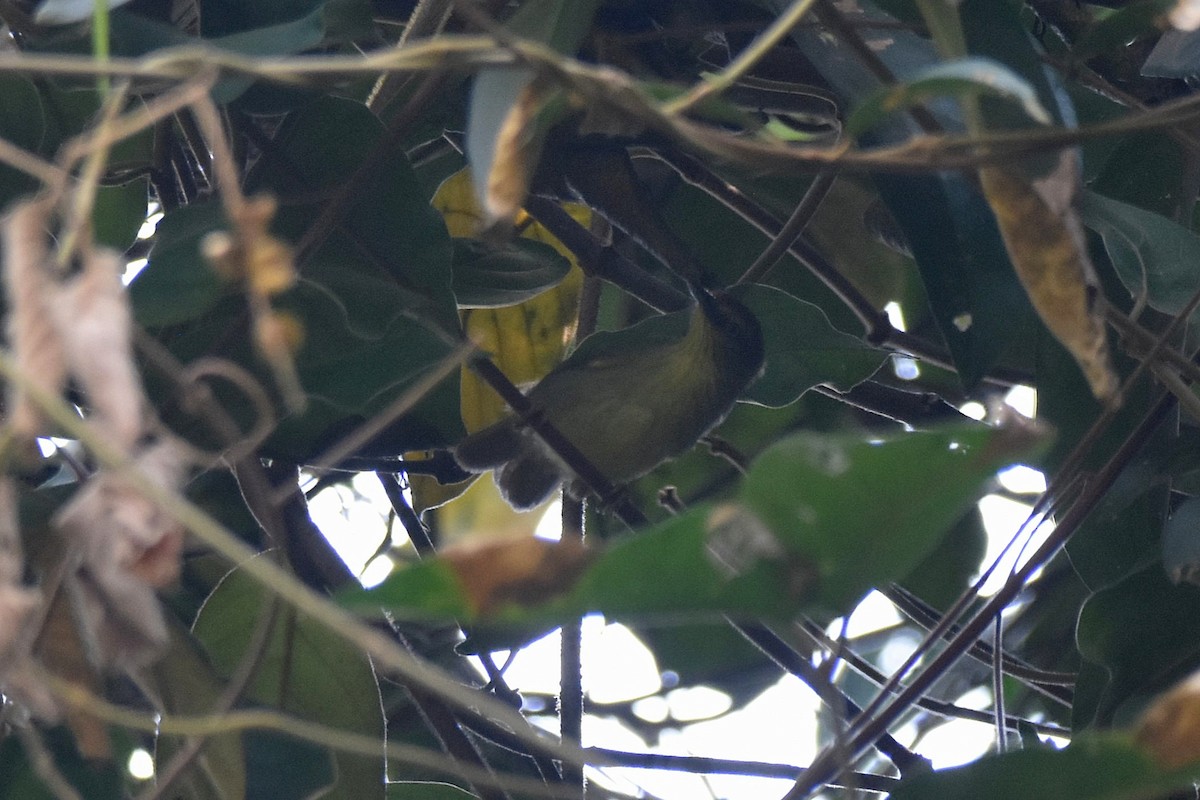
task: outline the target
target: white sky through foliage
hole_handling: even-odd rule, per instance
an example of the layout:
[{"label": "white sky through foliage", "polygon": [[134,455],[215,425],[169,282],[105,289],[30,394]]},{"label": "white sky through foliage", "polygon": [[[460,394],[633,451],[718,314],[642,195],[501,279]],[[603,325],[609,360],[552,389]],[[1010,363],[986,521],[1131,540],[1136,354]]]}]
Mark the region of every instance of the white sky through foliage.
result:
[{"label": "white sky through foliage", "polygon": [[[653,656],[626,627],[592,616],[584,622],[583,676],[587,693],[597,712],[585,719],[583,744],[635,751],[761,761],[804,766],[817,754],[820,699],[798,679],[785,675],[742,709],[724,714],[730,700],[717,690],[669,691],[659,697],[663,681]],[[367,472],[317,495],[310,505],[313,518],[348,565],[367,586],[383,580],[394,565],[390,557],[378,555],[385,534],[389,505],[375,476]],[[775,800],[788,791],[791,781],[743,776],[699,776],[681,772],[621,769],[591,775],[598,784],[636,796],[639,789],[663,800],[717,798],[724,800]],[[1031,506],[1022,500],[1044,489],[1044,476],[1028,467],[1013,467],[997,477],[1007,496],[992,494],[979,501],[988,536],[987,564],[999,554],[1028,515]],[[897,737],[942,768],[971,761],[994,747],[995,729],[984,723],[955,720],[918,732],[910,725],[897,729]],[[559,679],[559,633],[555,632],[522,649],[504,675],[512,688],[539,702],[548,697],[551,713]],[[851,616],[846,629],[852,638],[895,627],[902,621],[900,615],[884,597],[872,592]],[[641,699],[633,712],[649,722],[663,722],[656,741],[645,741],[616,717],[604,714],[604,706]],[[1037,540],[1012,547],[984,588],[985,594],[995,593],[1020,557],[1029,555],[1053,526],[1046,524],[1036,534]],[[886,669],[896,669],[919,638],[915,635],[892,637],[876,660]],[[1036,410],[1034,392],[1020,387],[1009,394],[1006,402],[1021,413],[1031,417]],[[991,708],[990,692],[982,687],[961,698],[944,698],[978,710]],[[557,538],[558,504],[549,509],[539,535]],[[394,526],[395,545],[406,541],[402,527]],[[841,623],[830,628],[836,636]],[[551,717],[544,724],[557,727]]]}]

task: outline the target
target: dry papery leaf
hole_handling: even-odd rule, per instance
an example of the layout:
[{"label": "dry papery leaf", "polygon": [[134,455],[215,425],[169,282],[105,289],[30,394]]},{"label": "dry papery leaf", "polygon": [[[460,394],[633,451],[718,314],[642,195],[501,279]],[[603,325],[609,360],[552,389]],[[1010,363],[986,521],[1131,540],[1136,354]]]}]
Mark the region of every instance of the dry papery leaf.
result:
[{"label": "dry papery leaf", "polygon": [[1170,769],[1180,768],[1200,761],[1200,672],[1195,672],[1158,697],[1146,710],[1139,721],[1135,730],[1135,740],[1160,766]]},{"label": "dry papery leaf", "polygon": [[520,211],[528,193],[532,173],[536,166],[536,158],[541,142],[536,136],[536,118],[549,92],[548,87],[535,78],[522,89],[497,132],[493,160],[489,173],[485,178],[484,207],[487,225],[511,225]]},{"label": "dry papery leaf", "polygon": [[[80,553],[79,590],[83,598],[78,610],[102,665],[137,667],[153,659],[167,642],[168,634],[154,590],[177,580],[184,532],[174,519],[117,473],[100,472],[91,478],[59,512],[53,522]],[[134,459],[140,471],[162,488],[173,489],[181,485],[187,466],[184,448],[174,440],[166,439],[151,445]]]},{"label": "dry papery leaf", "polygon": [[991,167],[980,170],[981,185],[998,222],[1010,259],[1033,305],[1045,325],[1077,361],[1097,399],[1107,403],[1115,400],[1119,383],[1110,363],[1103,315],[1097,305],[1101,300],[1099,284],[1089,257],[1083,233],[1073,202],[1079,183],[1079,165],[1073,153],[1062,152],[1058,166],[1042,179],[1032,180],[1015,167]]},{"label": "dry papery leaf", "polygon": [[469,604],[475,613],[486,616],[507,604],[532,605],[544,602],[568,591],[591,562],[595,553],[577,540],[549,541],[531,537],[526,537],[446,549],[441,555],[460,582]]},{"label": "dry papery leaf", "polygon": [[132,353],[132,315],[120,276],[124,259],[114,251],[99,249],[86,255],[81,273],[58,288],[51,307],[71,372],[87,394],[93,416],[110,440],[125,452],[130,452],[145,429],[145,413],[140,378]]},{"label": "dry papery leaf", "polygon": [[[18,203],[4,221],[4,286],[8,303],[7,333],[17,367],[29,381],[48,394],[59,394],[66,381],[66,357],[51,313],[53,284],[48,271],[48,249],[47,240],[51,206],[45,199]],[[10,391],[8,421],[19,436],[31,438],[44,430],[43,415],[24,392],[14,386]]]},{"label": "dry papery leaf", "polygon": [[14,482],[10,477],[0,475],[0,684],[2,684],[5,667],[19,656],[20,635],[42,598],[37,590],[23,585],[24,561],[18,526],[17,507],[17,494]]},{"label": "dry papery leaf", "polygon": [[1168,14],[1168,19],[1173,28],[1183,31],[1194,31],[1200,28],[1200,0],[1178,0]]},{"label": "dry papery leaf", "polygon": [[28,713],[41,719],[56,720],[59,713],[58,705],[48,691],[35,678],[31,660],[34,632],[30,623],[35,621],[35,612],[42,603],[42,593],[37,589],[23,585],[24,561],[18,525],[17,491],[14,479],[0,475],[0,690]]},{"label": "dry papery leaf", "polygon": [[[4,279],[9,304],[8,335],[18,369],[29,381],[48,394],[58,394],[66,383],[68,368],[88,395],[93,413],[108,437],[128,453],[145,429],[145,418],[140,380],[133,358],[131,343],[132,316],[120,277],[124,264],[122,257],[112,250],[85,248],[81,273],[59,284],[50,271],[48,239],[52,208],[48,201],[40,199],[19,204],[5,221]],[[20,390],[14,388],[9,418],[17,434],[30,438],[46,431],[42,414]]]}]

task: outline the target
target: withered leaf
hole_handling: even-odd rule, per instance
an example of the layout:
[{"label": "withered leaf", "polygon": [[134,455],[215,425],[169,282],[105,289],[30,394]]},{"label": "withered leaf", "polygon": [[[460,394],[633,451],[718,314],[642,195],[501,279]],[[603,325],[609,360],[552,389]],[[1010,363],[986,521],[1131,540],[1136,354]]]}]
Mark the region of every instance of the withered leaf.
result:
[{"label": "withered leaf", "polygon": [[1107,403],[1114,402],[1119,383],[1110,363],[1098,284],[1073,201],[1078,182],[1078,166],[1072,153],[1063,153],[1057,166],[1045,179],[1033,180],[1016,167],[990,167],[979,170],[983,190],[995,215],[1013,266],[1039,316],[1051,332],[1078,362],[1096,398]]},{"label": "withered leaf", "polygon": [[594,552],[577,540],[551,541],[529,537],[490,542],[443,551],[442,557],[461,585],[468,606],[476,615],[485,616],[494,613],[507,604],[530,606],[544,602],[569,591],[594,558]]},{"label": "withered leaf", "polygon": [[1200,672],[1196,672],[1177,684],[1155,700],[1146,710],[1139,721],[1135,730],[1135,740],[1160,766],[1171,769],[1178,768],[1200,761]]}]

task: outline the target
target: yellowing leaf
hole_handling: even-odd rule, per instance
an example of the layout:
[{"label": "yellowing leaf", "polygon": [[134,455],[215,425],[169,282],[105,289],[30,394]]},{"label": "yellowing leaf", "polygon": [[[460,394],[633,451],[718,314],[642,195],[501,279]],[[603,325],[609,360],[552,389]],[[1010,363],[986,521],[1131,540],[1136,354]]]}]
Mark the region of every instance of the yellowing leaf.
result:
[{"label": "yellowing leaf", "polygon": [[481,480],[477,480],[454,501],[441,506],[437,511],[437,528],[440,541],[447,545],[502,539],[531,538],[543,516],[545,505],[523,512],[514,511],[500,495],[494,482],[486,476]]},{"label": "yellowing leaf", "polygon": [[472,237],[479,231],[481,217],[473,192],[472,179],[469,169],[464,168],[445,179],[438,188],[430,204],[442,214],[449,234],[453,237]]},{"label": "yellowing leaf", "polygon": [[[408,475],[412,508],[418,514],[440,507],[461,496],[478,479],[479,475],[473,475],[466,480],[448,484],[442,484],[432,475],[413,473]],[[405,454],[406,459],[419,459],[428,457],[430,451],[413,451]]]},{"label": "yellowing leaf", "polygon": [[985,195],[994,213],[1014,267],[1040,319],[1077,361],[1098,400],[1112,402],[1119,384],[1109,361],[1107,341],[1102,315],[1096,306],[1099,290],[1072,200],[1078,181],[1077,168],[1071,154],[1065,152],[1058,167],[1043,179],[1035,181],[1011,167],[988,167],[979,171]]},{"label": "yellowing leaf", "polygon": [[[521,211],[517,217],[522,237],[548,244],[572,263],[572,269],[561,283],[523,303],[511,307],[471,309],[462,313],[464,329],[468,337],[489,354],[510,380],[519,385],[535,383],[560,362],[573,335],[578,311],[578,296],[582,281],[582,273],[573,254],[545,228]],[[442,213],[452,236],[472,236],[479,227],[480,217],[468,171],[461,170],[442,183],[431,202]],[[473,432],[491,424],[507,414],[503,401],[471,371],[464,368],[461,375],[461,414],[467,430]],[[591,210],[582,204],[563,204],[566,211],[582,225],[591,225]]]}]

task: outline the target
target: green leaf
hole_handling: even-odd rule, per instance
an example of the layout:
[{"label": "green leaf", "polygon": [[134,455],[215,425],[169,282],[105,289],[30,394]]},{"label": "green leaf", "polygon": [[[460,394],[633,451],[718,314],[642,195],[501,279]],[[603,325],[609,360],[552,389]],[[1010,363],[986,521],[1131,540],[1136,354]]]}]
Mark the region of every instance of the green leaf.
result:
[{"label": "green leaf", "polygon": [[[120,774],[115,764],[108,762],[98,764],[85,760],[75,748],[71,733],[66,727],[60,726],[45,731],[35,730],[35,735],[43,736],[55,767],[80,794],[88,800],[118,800],[128,796],[123,789]],[[0,800],[57,800],[61,796],[49,790],[35,771],[17,736],[7,734],[0,743]]]},{"label": "green leaf", "polygon": [[130,298],[137,323],[146,327],[157,327],[191,321],[201,316],[229,291],[201,255],[200,244],[204,236],[213,231],[225,229],[227,225],[223,211],[218,203],[187,205],[165,215],[156,228],[154,248],[147,264],[130,285]]},{"label": "green leaf", "polygon": [[147,216],[148,198],[148,180],[137,179],[128,183],[117,186],[102,186],[98,188],[92,215],[93,231],[97,242],[123,252],[131,246]]},{"label": "green leaf", "polygon": [[736,292],[737,297],[756,315],[762,328],[766,354],[766,365],[763,375],[749,387],[744,396],[746,400],[770,407],[780,407],[795,401],[802,393],[824,383],[844,393],[869,377],[890,357],[887,353],[833,327],[822,309],[771,287],[755,285]]},{"label": "green leaf", "polygon": [[[195,716],[213,713],[224,689],[223,681],[219,679],[199,644],[173,617],[168,617],[171,624],[171,640],[169,650],[149,671],[147,678],[166,715]],[[232,732],[207,738],[204,747],[181,779],[197,796],[236,800],[246,797],[246,766],[241,732]],[[156,761],[162,767],[177,753],[184,740],[178,737],[160,737],[155,749]]]},{"label": "green leaf", "polygon": [[976,96],[985,94],[1019,104],[1022,109],[1032,120],[1042,124],[1052,124],[1051,116],[1042,105],[1034,88],[1029,82],[1004,65],[990,58],[973,57],[938,64],[924,69],[897,85],[881,88],[862,101],[846,121],[846,133],[851,136],[857,136],[870,128],[887,114],[942,96]]},{"label": "green leaf", "polygon": [[[451,286],[452,244],[441,215],[429,205],[429,198],[403,153],[391,148],[362,175],[355,176],[365,160],[383,146],[383,124],[361,103],[327,96],[288,116],[276,137],[272,157],[262,159],[247,179],[248,191],[270,191],[281,197],[324,197],[339,190],[353,175],[357,178],[352,193],[335,222],[334,231],[302,267],[302,276],[333,288],[348,271],[380,281],[390,278],[394,292],[409,292],[404,305],[411,311],[422,311],[447,328],[457,331],[457,317]],[[275,226],[290,240],[299,242],[315,222],[323,206],[316,203],[295,202],[283,205]]]},{"label": "green leaf", "polygon": [[518,304],[559,283],[570,270],[570,262],[550,246],[541,242],[520,238],[495,246],[473,239],[455,238],[454,242],[453,287],[459,307],[503,307]]},{"label": "green leaf", "polygon": [[1190,672],[1200,651],[1200,587],[1189,585],[1175,586],[1169,581],[1161,563],[1156,562],[1116,584],[1093,594],[1085,603],[1080,613],[1077,632],[1077,644],[1084,658],[1107,669],[1108,679],[1094,716],[1096,725],[1110,725],[1115,721],[1128,722],[1151,697],[1167,685]]},{"label": "green leaf", "polygon": [[959,177],[945,174],[937,176],[878,175],[874,178],[886,205],[907,239],[925,285],[934,319],[946,342],[963,386],[970,390],[983,378],[1021,331],[1036,323],[1035,315],[1011,265],[991,211],[980,194]]},{"label": "green leaf", "polygon": [[930,605],[938,609],[948,609],[968,586],[978,570],[987,550],[988,539],[983,517],[976,505],[970,509],[954,526],[950,533],[900,582],[905,588]]},{"label": "green leaf", "polygon": [[[1172,219],[1185,206],[1181,203],[1185,191],[1180,179],[1185,167],[1182,146],[1163,131],[1149,131],[1130,135],[1109,143],[1113,147],[1096,176],[1086,184],[1093,193]],[[1095,148],[1100,142],[1093,142],[1088,145]]]},{"label": "green leaf", "polygon": [[977,498],[985,482],[1002,466],[1030,457],[1048,442],[1044,432],[1019,425],[996,429],[979,426],[954,426],[934,431],[875,437],[847,434],[800,434],[780,442],[754,461],[740,493],[741,500],[792,553],[798,554],[818,578],[820,605],[830,611],[844,610],[871,587],[906,574],[918,564]]},{"label": "green leaf", "polygon": [[1057,800],[1136,800],[1149,797],[1168,796],[1172,790],[1191,786],[1198,770],[1167,770],[1155,767],[1124,733],[1082,733],[1065,749],[1040,748],[1026,749],[981,759],[966,766],[925,773],[903,781],[891,794],[892,800],[1014,800],[1018,798],[1053,798]]},{"label": "green leaf", "polygon": [[1195,265],[1200,263],[1200,238],[1187,229],[1155,213],[1091,192],[1084,192],[1078,209],[1083,223],[1101,236],[1110,259],[1122,282],[1133,297],[1145,297],[1149,306],[1168,314],[1176,314],[1183,310],[1195,292]]},{"label": "green leaf", "polygon": [[[349,800],[356,796],[344,790],[338,770],[341,761],[336,761],[330,752],[312,743],[295,739],[274,730],[252,730],[246,732],[247,778],[248,796],[257,800],[291,800],[295,798],[343,798]],[[363,797],[380,797],[380,791],[371,791]]]},{"label": "green leaf", "polygon": [[388,800],[462,800],[476,797],[472,793],[451,784],[440,782],[395,781],[388,784],[386,796]]},{"label": "green leaf", "polygon": [[880,437],[851,434],[800,434],[781,441],[754,461],[735,503],[699,506],[599,552],[575,582],[552,587],[535,572],[526,583],[494,574],[481,584],[475,558],[493,566],[506,563],[504,552],[429,559],[399,572],[372,590],[351,590],[342,596],[343,603],[360,609],[385,608],[400,617],[453,617],[473,624],[475,647],[493,647],[528,639],[535,630],[553,627],[587,612],[598,611],[611,618],[636,621],[714,618],[722,614],[745,618],[789,619],[799,612],[825,616],[843,613],[872,587],[901,577],[923,558],[970,505],[997,468],[1032,454],[1046,442],[1042,433],[1023,427],[991,428],[977,425]]},{"label": "green leaf", "polygon": [[[18,75],[6,74],[0,76],[0,137],[11,144],[36,154],[46,155],[58,142],[46,140],[51,132],[46,118],[47,109],[37,87],[31,79]],[[10,202],[21,195],[35,190],[38,184],[35,179],[6,164],[0,164],[0,212]]]},{"label": "green leaf", "polygon": [[1077,41],[1072,49],[1074,56],[1083,62],[1099,54],[1116,52],[1126,47],[1138,38],[1156,35],[1161,32],[1161,20],[1179,0],[1138,0],[1104,16]]},{"label": "green leaf", "polygon": [[[238,667],[262,614],[276,613],[272,631],[247,696],[252,700],[334,728],[381,738],[385,735],[376,680],[370,664],[363,654],[322,626],[280,604],[272,606],[261,586],[241,572],[234,572],[225,578],[204,604],[194,626],[194,634],[205,647],[217,670],[227,677]],[[383,798],[383,759],[335,752],[338,778],[335,792],[323,796],[331,798]]]},{"label": "green leaf", "polygon": [[[1036,93],[1036,101],[1055,124],[1073,123],[1074,115],[1069,98],[1054,75],[1046,68],[1038,48],[1020,14],[1021,4],[1012,0],[963,0],[958,9],[970,55],[993,59],[1002,63]],[[1018,110],[1015,105],[985,94],[980,99],[980,105],[987,128],[995,130],[1008,130],[1034,127],[1029,114]],[[1046,163],[1054,163],[1058,155],[1046,159]]]},{"label": "green leaf", "polygon": [[[1097,504],[1065,547],[1074,570],[1089,589],[1096,590],[1109,586],[1157,561],[1162,553],[1160,537],[1168,505],[1168,486],[1158,466],[1143,458],[1126,467],[1106,494]],[[1165,444],[1161,438],[1155,444]]]},{"label": "green leaf", "polygon": [[[425,193],[402,152],[389,149],[359,181],[328,236],[300,266],[301,282],[273,302],[276,307],[294,314],[306,335],[295,360],[300,382],[311,399],[306,413],[283,420],[270,441],[274,454],[304,462],[387,406],[449,352],[460,325],[451,284],[452,245],[440,215],[430,207]],[[161,247],[131,289],[138,318],[144,324],[192,323],[182,329],[167,331],[165,343],[184,362],[211,355],[234,358],[269,386],[274,383],[246,336],[247,310],[241,298],[221,298],[226,291],[199,255],[198,244],[206,232],[225,226],[220,209],[214,204],[176,211],[160,224]],[[295,198],[327,198],[337,192],[381,141],[382,125],[360,104],[329,97],[289,116],[279,131],[271,156],[263,158],[247,179],[249,191]],[[413,410],[386,429],[363,454],[397,456],[405,450],[447,445],[462,436],[456,380],[444,381]],[[271,229],[286,241],[299,242],[325,209],[319,201],[298,201],[283,206]]]}]

